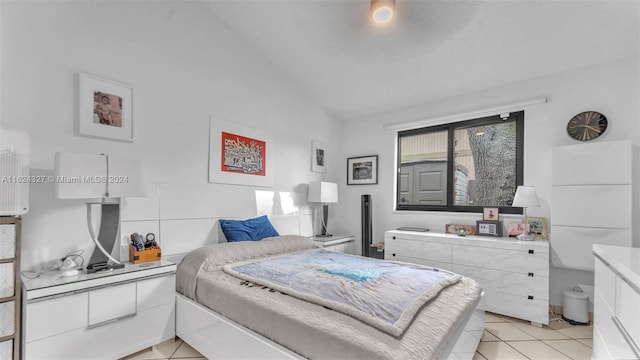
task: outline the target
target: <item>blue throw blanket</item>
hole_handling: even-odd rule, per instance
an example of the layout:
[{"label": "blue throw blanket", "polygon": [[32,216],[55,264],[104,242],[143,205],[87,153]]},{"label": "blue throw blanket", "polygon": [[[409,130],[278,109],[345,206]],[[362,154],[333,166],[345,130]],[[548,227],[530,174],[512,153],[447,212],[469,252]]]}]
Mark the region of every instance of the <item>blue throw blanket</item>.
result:
[{"label": "blue throw blanket", "polygon": [[400,336],[423,305],[436,296],[442,289],[459,281],[461,276],[442,270],[418,265],[397,263],[321,250],[314,250],[301,253],[226,265],[223,270],[235,276],[341,312],[354,317],[395,336]]}]

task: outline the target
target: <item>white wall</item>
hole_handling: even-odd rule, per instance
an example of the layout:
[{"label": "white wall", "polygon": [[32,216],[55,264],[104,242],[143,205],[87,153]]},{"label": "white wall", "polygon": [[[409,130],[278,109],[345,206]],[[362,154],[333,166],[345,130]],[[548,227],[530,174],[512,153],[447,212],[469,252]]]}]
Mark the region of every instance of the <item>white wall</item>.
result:
[{"label": "white wall", "polygon": [[[207,184],[209,135],[209,117],[213,116],[266,130],[273,136],[276,144],[274,190],[306,194],[306,184],[311,180],[336,180],[343,167],[332,161],[332,154],[337,154],[339,144],[334,136],[339,124],[315,105],[276,68],[268,63],[197,2],[1,2],[1,9],[1,123],[3,127],[24,129],[30,134],[32,143],[32,174],[51,174],[55,152],[100,153],[142,159],[147,182],[159,184],[190,184],[223,188],[227,199],[238,199],[232,208],[244,210],[227,215],[239,217],[256,215],[254,188],[230,185]],[[31,185],[30,211],[24,218],[22,265],[24,270],[43,264],[78,248],[92,249],[86,228],[84,205],[82,201],[54,199],[52,184]],[[130,143],[83,137],[74,135],[75,97],[74,76],[78,71],[128,84],[134,88],[134,112],[135,142]],[[310,168],[311,139],[328,142],[328,170],[326,174],[311,173]],[[226,204],[221,200],[216,214],[225,214]]]},{"label": "white wall", "polygon": [[[639,58],[631,58],[501,87],[374,116],[347,123],[343,133],[344,147],[344,158],[360,155],[379,155],[379,185],[355,186],[346,186],[346,173],[340,172],[340,180],[342,197],[336,209],[338,226],[342,231],[360,235],[360,195],[371,193],[374,205],[374,241],[382,241],[385,231],[401,226],[427,227],[434,231],[443,232],[446,223],[474,224],[482,215],[476,215],[434,212],[393,212],[394,181],[395,131],[382,129],[384,124],[416,121],[469,112],[514,103],[533,98],[548,97],[552,100],[545,104],[531,105],[525,109],[525,155],[524,184],[536,186],[542,207],[528,209],[528,216],[541,216],[550,218],[553,209],[551,195],[551,149],[555,146],[577,143],[566,135],[566,125],[571,117],[583,111],[594,110],[605,114],[609,121],[609,127],[603,136],[595,141],[608,141],[630,139],[636,145],[640,144],[639,71]],[[572,287],[578,283],[593,284],[593,273],[552,268],[551,277],[551,304],[561,304],[561,291]],[[505,215],[506,222],[520,217]],[[640,214],[636,213],[635,222],[640,221]]]},{"label": "white wall", "polygon": [[[0,2],[0,71],[1,77],[0,122],[3,127],[26,129],[31,135],[33,173],[51,174],[54,152],[105,153],[142,159],[148,183],[185,184],[218,187],[238,196],[247,212],[236,216],[252,216],[257,206],[249,201],[251,189],[230,185],[207,185],[208,137],[209,116],[214,116],[267,130],[274,136],[277,145],[275,190],[304,193],[309,180],[339,181],[340,203],[332,207],[331,232],[360,235],[360,194],[372,194],[374,205],[374,237],[381,239],[385,230],[401,226],[425,226],[441,232],[447,222],[472,223],[480,216],[445,213],[393,213],[394,146],[395,132],[382,130],[383,124],[432,118],[496,106],[535,97],[549,96],[551,103],[527,107],[525,117],[525,183],[536,186],[543,205],[528,212],[533,216],[552,216],[550,158],[551,147],[573,143],[565,131],[567,120],[581,111],[596,110],[606,114],[611,125],[600,141],[629,139],[640,145],[638,58],[605,64],[444,100],[427,102],[423,105],[378,115],[341,125],[320,109],[282,73],[268,63],[196,2],[93,2]],[[23,268],[29,268],[52,260],[78,248],[91,249],[86,229],[84,204],[80,201],[54,199],[52,184],[31,186],[31,211],[24,217]],[[83,72],[130,84],[134,89],[136,142],[128,143],[74,136],[74,73]],[[346,186],[345,160],[348,156],[379,154],[379,185]],[[551,281],[551,303],[560,304],[559,292],[578,283],[592,283],[592,273],[553,269]],[[310,145],[312,138],[329,144],[328,172],[324,175],[310,172]],[[225,203],[219,203],[219,213],[224,213]]]}]

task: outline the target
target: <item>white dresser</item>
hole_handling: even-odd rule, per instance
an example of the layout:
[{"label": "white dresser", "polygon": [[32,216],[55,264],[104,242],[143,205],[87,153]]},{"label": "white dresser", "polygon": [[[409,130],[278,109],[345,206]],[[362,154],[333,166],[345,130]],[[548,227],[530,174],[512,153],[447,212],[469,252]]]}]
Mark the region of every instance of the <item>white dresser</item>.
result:
[{"label": "white dresser", "polygon": [[125,262],[125,268],[116,270],[91,274],[82,274],[76,277],[62,278],[59,272],[51,272],[34,279],[23,278],[23,320],[24,358],[29,359],[117,359],[175,337],[175,264],[163,260],[155,262],[136,265]]},{"label": "white dresser", "polygon": [[496,238],[477,236],[469,236],[461,237],[453,234],[414,232],[393,230],[385,232],[385,259],[414,263],[437,267],[455,272],[474,279],[480,284],[485,292],[485,310],[523,319],[540,324],[548,324],[549,290],[549,246],[547,241],[520,241],[508,238]]},{"label": "white dresser", "polygon": [[593,251],[595,258],[595,288],[594,311],[593,359],[640,359],[640,248],[636,248],[601,245],[593,245]]}]

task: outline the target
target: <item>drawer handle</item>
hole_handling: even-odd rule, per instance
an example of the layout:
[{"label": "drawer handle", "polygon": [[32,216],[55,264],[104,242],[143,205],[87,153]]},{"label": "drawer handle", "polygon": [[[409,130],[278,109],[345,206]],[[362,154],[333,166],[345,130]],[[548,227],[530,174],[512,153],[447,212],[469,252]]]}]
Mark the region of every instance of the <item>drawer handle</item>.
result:
[{"label": "drawer handle", "polygon": [[528,273],[528,277],[534,277],[534,273],[530,272]]},{"label": "drawer handle", "polygon": [[528,298],[528,300],[532,300],[535,298],[533,296],[529,295]]},{"label": "drawer handle", "polygon": [[395,257],[396,255],[397,254],[393,253],[392,256]]},{"label": "drawer handle", "polygon": [[119,317],[112,319],[106,320],[98,323],[92,324],[86,328],[91,329],[114,323],[118,321],[130,318],[137,316],[137,311],[133,313],[129,314]]},{"label": "drawer handle", "polygon": [[533,249],[529,249],[528,252],[530,254],[534,254],[534,250]]},{"label": "drawer handle", "polygon": [[615,315],[611,318],[614,323],[632,350],[635,354],[637,358],[640,358],[640,348],[629,334],[622,324],[618,318]]},{"label": "drawer handle", "polygon": [[397,238],[394,236],[391,238],[395,240]]}]

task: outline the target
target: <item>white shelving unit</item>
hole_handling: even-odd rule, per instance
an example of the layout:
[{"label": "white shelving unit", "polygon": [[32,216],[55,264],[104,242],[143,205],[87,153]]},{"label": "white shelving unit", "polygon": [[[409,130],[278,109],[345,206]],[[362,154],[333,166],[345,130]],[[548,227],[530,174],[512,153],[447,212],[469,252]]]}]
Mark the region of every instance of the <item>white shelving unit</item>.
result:
[{"label": "white shelving unit", "polygon": [[594,264],[591,252],[593,244],[601,244],[619,246],[632,246],[633,242],[634,203],[638,202],[637,181],[639,166],[634,166],[638,160],[638,148],[627,141],[589,143],[557,147],[552,150],[552,209],[550,242],[552,249],[552,264],[557,267],[587,271],[594,271]]},{"label": "white shelving unit", "polygon": [[0,359],[20,359],[21,311],[21,302],[20,263],[21,223],[21,218],[17,217],[0,217]]}]

